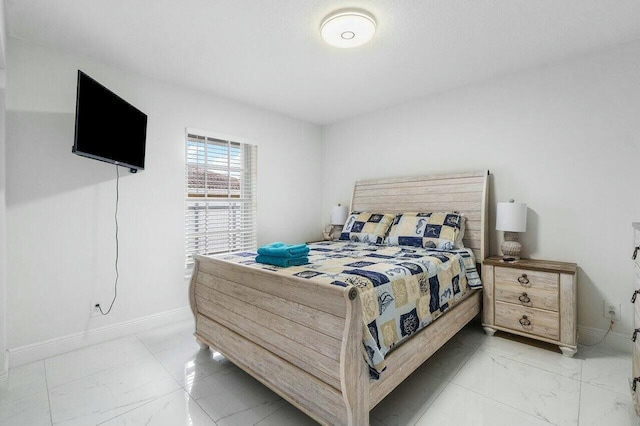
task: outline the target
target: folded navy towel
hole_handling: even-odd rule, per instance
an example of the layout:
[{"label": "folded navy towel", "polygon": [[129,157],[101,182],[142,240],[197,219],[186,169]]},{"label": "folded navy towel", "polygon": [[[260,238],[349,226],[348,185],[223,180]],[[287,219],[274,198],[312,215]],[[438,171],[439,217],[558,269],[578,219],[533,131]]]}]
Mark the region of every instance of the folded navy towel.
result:
[{"label": "folded navy towel", "polygon": [[309,248],[306,244],[290,245],[285,244],[280,242],[276,242],[271,244],[260,247],[257,251],[259,255],[272,256],[270,257],[293,258],[297,258],[306,257],[309,252]]},{"label": "folded navy towel", "polygon": [[282,267],[286,267],[303,265],[309,263],[307,257],[303,257],[289,258],[261,255],[260,254],[255,258],[256,262],[260,263],[273,265]]}]

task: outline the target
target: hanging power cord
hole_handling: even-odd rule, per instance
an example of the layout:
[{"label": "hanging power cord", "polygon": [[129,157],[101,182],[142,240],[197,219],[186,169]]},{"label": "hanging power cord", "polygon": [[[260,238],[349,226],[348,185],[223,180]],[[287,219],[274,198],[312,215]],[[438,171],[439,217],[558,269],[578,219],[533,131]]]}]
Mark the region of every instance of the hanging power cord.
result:
[{"label": "hanging power cord", "polygon": [[611,319],[609,328],[608,329],[604,336],[597,342],[592,344],[588,344],[580,343],[581,345],[589,347],[598,345],[599,344],[603,342],[609,333],[612,329],[614,325],[614,321],[615,320]]},{"label": "hanging power cord", "polygon": [[96,307],[102,315],[108,315],[112,308],[117,297],[117,287],[119,276],[118,264],[119,256],[118,226],[118,217],[119,191],[119,167],[116,163],[116,177],[117,175],[116,184],[116,199],[114,219],[115,219],[115,241],[116,245],[115,268],[115,272],[116,274],[114,286],[114,297],[110,305],[109,309],[104,313],[100,304],[96,304]]}]

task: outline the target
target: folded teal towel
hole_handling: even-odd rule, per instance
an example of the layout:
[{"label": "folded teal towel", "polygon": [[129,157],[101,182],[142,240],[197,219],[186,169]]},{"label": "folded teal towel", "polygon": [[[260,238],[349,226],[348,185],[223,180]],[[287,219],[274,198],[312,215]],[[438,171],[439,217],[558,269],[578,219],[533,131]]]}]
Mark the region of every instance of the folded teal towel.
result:
[{"label": "folded teal towel", "polygon": [[309,253],[309,249],[306,244],[290,245],[285,244],[280,242],[276,242],[271,244],[260,247],[257,251],[259,255],[272,256],[270,257],[293,258],[298,258],[305,257]]},{"label": "folded teal towel", "polygon": [[292,258],[274,257],[275,256],[258,255],[255,260],[259,263],[268,264],[282,267],[286,267],[303,265],[309,263],[307,257]]}]

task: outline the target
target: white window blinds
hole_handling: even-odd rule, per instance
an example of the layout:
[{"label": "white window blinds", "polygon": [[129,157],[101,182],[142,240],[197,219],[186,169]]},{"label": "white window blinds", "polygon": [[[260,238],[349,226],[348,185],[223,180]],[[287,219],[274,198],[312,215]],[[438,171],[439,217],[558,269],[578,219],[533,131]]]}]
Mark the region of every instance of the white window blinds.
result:
[{"label": "white window blinds", "polygon": [[185,185],[186,189],[185,216],[186,251],[186,269],[193,265],[193,255],[200,254],[207,255],[254,249],[256,245],[256,210],[257,146],[213,138],[188,131],[186,143],[186,168]]}]

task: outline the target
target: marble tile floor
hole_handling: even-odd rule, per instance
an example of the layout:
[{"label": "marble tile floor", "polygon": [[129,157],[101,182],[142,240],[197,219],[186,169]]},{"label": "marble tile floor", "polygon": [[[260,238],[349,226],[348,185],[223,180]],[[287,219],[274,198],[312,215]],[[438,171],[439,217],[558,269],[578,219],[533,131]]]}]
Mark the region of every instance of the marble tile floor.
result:
[{"label": "marble tile floor", "polygon": [[[0,379],[0,425],[36,426],[41,425],[160,425],[174,426],[226,425],[295,426],[316,424],[311,419],[215,352],[200,351],[192,335],[193,322],[185,322],[92,346],[12,369],[8,378]],[[612,426],[638,425],[628,390],[631,362],[629,354],[613,352],[601,347],[580,347],[575,359],[564,357],[553,348],[513,341],[508,335],[485,336],[479,324],[472,322],[450,341],[371,412],[371,426],[422,425],[475,425],[479,426],[522,425],[593,425]]]}]

